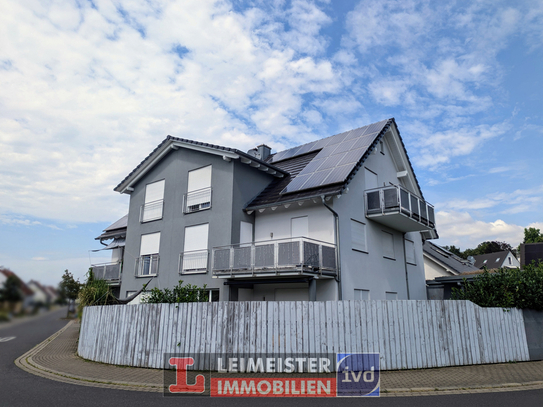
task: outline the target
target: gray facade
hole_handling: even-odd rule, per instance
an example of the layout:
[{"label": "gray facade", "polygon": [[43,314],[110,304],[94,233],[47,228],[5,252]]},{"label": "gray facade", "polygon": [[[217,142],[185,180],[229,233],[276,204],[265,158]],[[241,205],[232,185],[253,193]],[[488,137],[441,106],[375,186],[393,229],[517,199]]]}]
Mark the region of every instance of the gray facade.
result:
[{"label": "gray facade", "polygon": [[[213,279],[210,273],[179,274],[179,256],[183,252],[186,227],[209,223],[208,250],[216,246],[239,242],[239,227],[241,219],[252,223],[254,217],[245,213],[242,208],[271,180],[272,176],[234,160],[226,161],[221,156],[198,151],[180,148],[167,154],[135,184],[131,193],[129,211],[121,291],[121,296],[139,290],[150,278],[146,276],[137,277],[135,271],[136,260],[140,255],[141,235],[160,232],[160,242],[158,275],[152,278],[147,289],[173,287],[182,279],[185,283],[221,290],[220,299],[229,299],[222,280]],[[210,209],[183,214],[183,201],[188,185],[188,171],[212,165],[211,176],[212,200]],[[144,202],[146,185],[161,180],[165,180],[163,215],[161,219],[142,223],[140,219],[140,211]]]},{"label": "gray facade", "polygon": [[[173,287],[180,281],[214,290],[220,300],[255,300],[426,299],[424,268],[422,250],[423,240],[436,236],[432,207],[425,202],[394,121],[390,119],[286,151],[268,155],[269,151],[250,150],[247,154],[233,149],[169,137],[114,189],[130,195],[122,278],[120,293],[125,296],[137,291],[150,280],[147,289]],[[190,185],[189,172],[199,170],[211,177],[209,187],[195,191],[204,191],[212,197],[196,200],[186,195],[195,184]],[[208,236],[204,247],[192,248],[194,236]],[[207,255],[205,263],[200,259],[197,266],[189,267],[187,259]],[[155,207],[159,216],[150,217],[141,213],[144,208]],[[308,188],[299,181],[305,179],[314,183]],[[322,163],[330,169],[319,170]]]}]

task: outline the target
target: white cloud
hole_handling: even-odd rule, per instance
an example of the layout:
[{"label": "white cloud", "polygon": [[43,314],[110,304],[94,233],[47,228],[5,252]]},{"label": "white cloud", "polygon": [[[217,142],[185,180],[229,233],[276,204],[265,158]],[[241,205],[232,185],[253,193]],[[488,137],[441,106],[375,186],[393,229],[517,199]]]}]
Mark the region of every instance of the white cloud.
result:
[{"label": "white cloud", "polygon": [[480,243],[484,241],[504,241],[510,244],[514,247],[521,243],[524,237],[524,227],[535,227],[543,230],[543,222],[538,222],[523,226],[507,223],[500,219],[490,222],[474,219],[469,212],[453,211],[438,211],[436,214],[436,222],[440,238],[438,244],[443,245],[455,245],[463,249],[476,247]]},{"label": "white cloud", "polygon": [[[272,32],[257,29],[274,23],[273,18],[253,8],[241,13],[233,12],[227,2],[193,1],[166,3],[130,2],[114,5],[105,1],[95,2],[96,7],[73,3],[13,2],[6,2],[0,17],[0,58],[2,69],[0,78],[2,114],[0,119],[0,197],[3,211],[70,222],[111,220],[125,212],[126,199],[111,191],[167,134],[248,149],[262,142],[281,148],[286,137],[309,137],[312,128],[297,118],[306,112],[303,97],[307,94],[334,94],[342,88],[331,62],[312,56],[321,53],[326,41],[318,36],[319,28],[331,21],[314,3],[297,1],[287,13],[296,30],[291,32],[299,41],[289,45],[287,33],[275,44]],[[316,113],[308,113],[306,122],[314,126],[319,121]],[[176,50],[184,53],[181,59]]]}]

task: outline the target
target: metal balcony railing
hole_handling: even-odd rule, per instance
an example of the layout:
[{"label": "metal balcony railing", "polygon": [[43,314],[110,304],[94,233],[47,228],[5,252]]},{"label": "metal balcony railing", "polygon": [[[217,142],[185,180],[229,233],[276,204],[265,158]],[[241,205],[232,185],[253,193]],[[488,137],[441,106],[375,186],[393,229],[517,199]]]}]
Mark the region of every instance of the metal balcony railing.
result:
[{"label": "metal balcony railing", "polygon": [[328,277],[336,275],[336,249],[335,245],[303,237],[232,245],[212,248],[212,269],[214,277],[233,277],[241,275],[263,276],[289,274],[308,274]]},{"label": "metal balcony railing", "polygon": [[160,219],[162,219],[163,215],[164,200],[159,200],[147,203],[141,206],[140,211],[140,222],[142,223]]},{"label": "metal balcony railing", "polygon": [[[365,191],[366,203],[366,216],[369,218],[377,218],[389,215],[399,214],[412,220],[418,224],[425,227],[419,229],[411,227],[412,230],[423,230],[435,228],[435,222],[434,207],[419,197],[413,194],[402,187],[397,185],[388,186],[377,188]],[[403,228],[410,228],[403,223]]]},{"label": "metal balcony railing", "polygon": [[211,187],[185,193],[184,195],[183,202],[183,213],[187,214],[204,210],[211,208],[212,192]]},{"label": "metal balcony railing", "polygon": [[136,258],[135,267],[135,277],[141,277],[154,276],[158,275],[159,258],[159,254],[153,254],[151,255],[146,255]]},{"label": "metal balcony railing", "polygon": [[192,251],[184,252],[180,254],[179,263],[179,273],[181,274],[202,273],[206,273],[208,269],[209,250],[199,250],[197,251]]},{"label": "metal balcony railing", "polygon": [[121,274],[122,262],[118,261],[120,262],[105,263],[93,265],[92,264],[91,269],[95,278],[104,280],[111,284],[120,283],[121,278]]}]

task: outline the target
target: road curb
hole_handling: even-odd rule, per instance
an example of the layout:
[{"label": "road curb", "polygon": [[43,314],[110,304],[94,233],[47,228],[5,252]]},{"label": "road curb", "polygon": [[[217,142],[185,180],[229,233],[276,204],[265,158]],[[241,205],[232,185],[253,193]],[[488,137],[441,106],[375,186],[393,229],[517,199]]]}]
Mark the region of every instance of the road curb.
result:
[{"label": "road curb", "polygon": [[[35,360],[33,358],[77,321],[72,320],[61,329],[39,344],[15,360],[15,365],[27,372],[47,379],[82,386],[95,387],[131,391],[138,391],[159,393],[165,391],[163,386],[143,383],[101,380],[94,377],[88,377],[70,374],[54,370],[43,366]],[[507,383],[491,385],[475,385],[467,387],[438,387],[434,388],[428,387],[398,388],[381,389],[381,396],[388,397],[431,396],[481,393],[543,389],[543,381],[533,381],[524,383]],[[86,363],[96,363],[98,362],[86,361]]]}]

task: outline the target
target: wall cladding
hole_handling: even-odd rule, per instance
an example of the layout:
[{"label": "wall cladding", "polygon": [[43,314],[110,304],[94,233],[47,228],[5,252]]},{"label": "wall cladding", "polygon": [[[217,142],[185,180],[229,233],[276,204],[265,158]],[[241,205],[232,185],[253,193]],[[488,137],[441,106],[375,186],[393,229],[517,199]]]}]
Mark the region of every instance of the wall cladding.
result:
[{"label": "wall cladding", "polygon": [[[110,364],[163,368],[163,353],[220,353],[253,355],[268,353],[285,354],[306,353],[380,352],[382,370],[406,369],[522,361],[530,360],[522,311],[517,309],[481,308],[468,301],[371,301],[288,302],[231,302],[127,305],[86,307],[83,314],[78,352],[83,358]],[[211,366],[199,366],[201,370]]]}]

